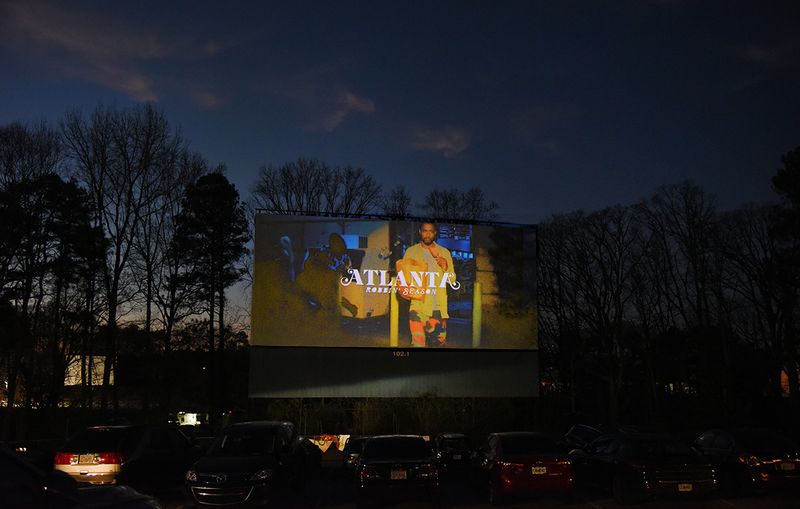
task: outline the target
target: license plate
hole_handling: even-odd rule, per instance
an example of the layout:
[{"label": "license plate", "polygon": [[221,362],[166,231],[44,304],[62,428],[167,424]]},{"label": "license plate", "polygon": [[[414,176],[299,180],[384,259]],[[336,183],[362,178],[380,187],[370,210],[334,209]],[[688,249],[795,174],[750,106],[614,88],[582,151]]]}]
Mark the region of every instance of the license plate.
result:
[{"label": "license plate", "polygon": [[462,459],[462,455],[459,454],[455,454],[452,456],[454,460],[458,460]]},{"label": "license plate", "polygon": [[390,476],[391,480],[402,480],[407,479],[407,472],[404,470],[393,470],[390,472]]},{"label": "license plate", "polygon": [[796,467],[794,463],[788,462],[784,462],[780,463],[780,470],[785,471],[794,471]]},{"label": "license plate", "polygon": [[95,455],[93,454],[81,454],[80,456],[79,454],[79,459],[78,463],[82,465],[87,464],[92,464],[94,460]]},{"label": "license plate", "polygon": [[678,491],[681,492],[689,492],[693,491],[693,485],[690,483],[679,483],[678,486]]},{"label": "license plate", "polygon": [[532,467],[532,474],[537,475],[546,474],[547,470],[546,467],[540,466],[538,467]]}]

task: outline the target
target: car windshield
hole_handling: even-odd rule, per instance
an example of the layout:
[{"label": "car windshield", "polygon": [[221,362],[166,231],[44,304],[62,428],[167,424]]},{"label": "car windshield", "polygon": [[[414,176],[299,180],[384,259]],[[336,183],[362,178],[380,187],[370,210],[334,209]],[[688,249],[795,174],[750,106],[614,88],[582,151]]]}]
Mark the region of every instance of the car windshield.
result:
[{"label": "car windshield", "polygon": [[96,428],[88,428],[78,433],[68,440],[64,448],[64,452],[81,453],[119,452],[128,455],[135,450],[141,439],[143,434],[143,429],[139,427],[98,427]]},{"label": "car windshield", "polygon": [[364,457],[371,460],[382,459],[395,459],[399,460],[408,459],[426,458],[432,455],[430,449],[422,437],[387,437],[385,438],[374,438],[370,440],[365,444],[363,454]]},{"label": "car windshield", "polygon": [[543,435],[533,434],[531,435],[515,435],[502,437],[501,441],[503,454],[508,455],[535,454],[550,454],[559,452],[556,442],[551,438]]},{"label": "car windshield", "polygon": [[349,452],[357,452],[361,450],[363,446],[367,439],[368,438],[350,438],[346,443],[345,450]]},{"label": "car windshield", "polygon": [[273,428],[263,428],[250,427],[246,428],[230,428],[224,431],[215,441],[209,449],[208,456],[231,456],[235,457],[246,456],[255,456],[268,455],[275,452],[275,444],[277,431]]},{"label": "car windshield", "polygon": [[597,430],[588,426],[579,425],[575,425],[568,431],[567,435],[570,437],[574,437],[586,443],[589,443],[600,435],[600,432]]},{"label": "car windshield", "polygon": [[446,438],[441,441],[441,448],[445,450],[464,450],[469,448],[468,442],[466,438]]},{"label": "car windshield", "polygon": [[620,450],[620,454],[625,457],[651,457],[658,458],[682,456],[690,456],[694,454],[693,450],[687,445],[676,440],[668,439],[637,439],[624,442]]},{"label": "car windshield", "polygon": [[746,430],[744,431],[739,431],[734,434],[737,442],[740,448],[746,451],[759,452],[790,453],[798,451],[798,445],[789,438],[774,432],[763,430]]}]

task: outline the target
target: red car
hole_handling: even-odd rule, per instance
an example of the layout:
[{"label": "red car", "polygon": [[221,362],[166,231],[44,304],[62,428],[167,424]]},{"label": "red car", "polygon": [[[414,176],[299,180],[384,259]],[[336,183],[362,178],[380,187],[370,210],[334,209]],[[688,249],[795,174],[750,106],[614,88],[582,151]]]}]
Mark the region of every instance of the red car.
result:
[{"label": "red car", "polygon": [[573,486],[573,473],[572,464],[566,453],[560,451],[555,439],[543,433],[533,432],[491,433],[472,459],[476,477],[487,486],[490,503],[496,504],[507,498],[518,496],[546,493],[569,493]]}]

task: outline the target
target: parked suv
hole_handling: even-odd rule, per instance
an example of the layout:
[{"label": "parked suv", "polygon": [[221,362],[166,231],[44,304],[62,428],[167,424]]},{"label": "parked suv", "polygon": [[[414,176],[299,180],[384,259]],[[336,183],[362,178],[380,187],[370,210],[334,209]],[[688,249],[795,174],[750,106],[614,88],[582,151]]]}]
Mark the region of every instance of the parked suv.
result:
[{"label": "parked suv", "polygon": [[715,469],[709,461],[695,453],[690,447],[669,435],[653,433],[614,433],[600,436],[584,449],[576,449],[570,452],[575,471],[577,483],[583,486],[590,486],[610,491],[618,502],[623,504],[641,502],[653,496],[684,496],[714,493],[719,488]]},{"label": "parked suv", "polygon": [[180,489],[184,472],[200,456],[200,452],[178,428],[174,426],[117,425],[88,427],[73,436],[55,453],[54,468],[67,474],[80,483],[91,484],[126,484],[148,493],[158,493],[175,488]]},{"label": "parked suv", "polygon": [[206,454],[195,463],[185,474],[186,485],[196,502],[203,505],[264,504],[273,496],[275,491],[292,487],[298,488],[303,485],[309,458],[301,438],[296,436],[291,422],[255,421],[234,424],[224,429],[211,445]]}]

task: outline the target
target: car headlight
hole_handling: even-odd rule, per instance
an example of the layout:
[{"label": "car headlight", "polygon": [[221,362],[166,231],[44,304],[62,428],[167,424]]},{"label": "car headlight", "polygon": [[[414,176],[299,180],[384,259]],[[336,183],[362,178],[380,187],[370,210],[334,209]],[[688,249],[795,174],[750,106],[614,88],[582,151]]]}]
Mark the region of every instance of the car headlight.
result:
[{"label": "car headlight", "polygon": [[255,481],[260,480],[264,480],[268,479],[272,476],[273,472],[273,470],[269,469],[262,469],[257,472],[250,477],[250,480],[254,480]]},{"label": "car headlight", "polygon": [[197,480],[197,476],[196,471],[192,470],[188,470],[185,475],[185,480],[188,481],[195,481]]}]

